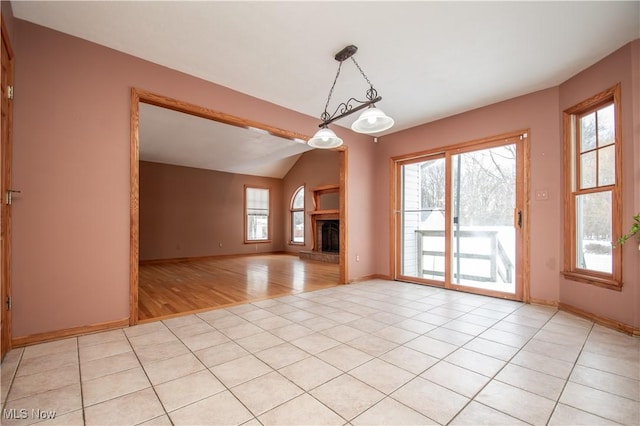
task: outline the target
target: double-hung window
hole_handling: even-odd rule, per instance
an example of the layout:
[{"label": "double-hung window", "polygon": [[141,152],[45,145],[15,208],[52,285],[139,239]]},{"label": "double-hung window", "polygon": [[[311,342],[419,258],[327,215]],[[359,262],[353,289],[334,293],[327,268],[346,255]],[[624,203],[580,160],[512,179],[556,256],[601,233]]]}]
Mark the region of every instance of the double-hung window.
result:
[{"label": "double-hung window", "polygon": [[265,188],[245,186],[245,242],[266,242],[270,241],[270,214],[269,189]]},{"label": "double-hung window", "polygon": [[622,211],[621,194],[620,88],[620,87],[618,85],[570,108],[564,112],[565,151],[565,240],[564,273],[567,278],[606,287],[619,289],[621,285],[621,250],[613,248],[612,244],[621,233],[621,215]]}]

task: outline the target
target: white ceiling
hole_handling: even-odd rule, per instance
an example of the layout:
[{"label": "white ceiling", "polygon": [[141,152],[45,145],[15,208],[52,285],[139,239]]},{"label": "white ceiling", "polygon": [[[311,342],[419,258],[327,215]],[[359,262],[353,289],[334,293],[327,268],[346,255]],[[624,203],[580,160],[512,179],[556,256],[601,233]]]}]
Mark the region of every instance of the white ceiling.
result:
[{"label": "white ceiling", "polygon": [[[640,2],[437,2],[361,1],[259,2],[231,1],[37,2],[11,1],[15,17],[83,38],[216,83],[317,118],[323,110],[338,64],[332,56],[349,43],[359,47],[355,57],[383,99],[378,106],[395,119],[396,124],[386,134],[559,84],[640,35]],[[351,97],[363,98],[367,85],[350,61],[345,62],[329,110]],[[334,124],[348,128],[354,119],[344,119]]]},{"label": "white ceiling", "polygon": [[311,149],[307,144],[274,136],[264,131],[239,127],[147,104],[141,103],[139,110],[139,126],[140,160],[241,174],[283,178],[298,159],[302,153]]}]

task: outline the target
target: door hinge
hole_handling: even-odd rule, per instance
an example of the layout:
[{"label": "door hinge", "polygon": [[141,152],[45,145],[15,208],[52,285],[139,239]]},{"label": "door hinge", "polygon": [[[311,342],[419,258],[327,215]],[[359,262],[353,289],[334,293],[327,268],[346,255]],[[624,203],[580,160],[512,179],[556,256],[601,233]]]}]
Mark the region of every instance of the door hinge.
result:
[{"label": "door hinge", "polygon": [[6,191],[6,205],[12,205],[13,194],[16,193],[20,194],[22,192],[19,190],[11,190],[11,189]]},{"label": "door hinge", "polygon": [[14,87],[12,86],[7,86],[7,97],[9,100],[13,100],[14,96]]},{"label": "door hinge", "polygon": [[6,304],[7,310],[11,310],[12,306],[12,302],[11,297],[7,297],[6,302]]}]

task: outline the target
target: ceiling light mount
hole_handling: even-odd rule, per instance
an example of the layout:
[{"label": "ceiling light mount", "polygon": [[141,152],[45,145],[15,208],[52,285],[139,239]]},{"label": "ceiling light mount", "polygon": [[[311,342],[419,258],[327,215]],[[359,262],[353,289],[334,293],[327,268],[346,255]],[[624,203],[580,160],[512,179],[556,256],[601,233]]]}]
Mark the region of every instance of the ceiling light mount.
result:
[{"label": "ceiling light mount", "polygon": [[[336,54],[334,59],[339,62],[338,70],[328,95],[324,110],[320,117],[321,121],[319,125],[320,129],[308,142],[311,147],[329,149],[342,145],[343,141],[326,127],[331,123],[368,107],[351,126],[352,130],[359,133],[372,134],[381,132],[390,128],[395,122],[374,105],[382,99],[368,78],[353,56],[359,49],[354,45],[348,45]],[[347,59],[351,59],[369,86],[365,94],[366,100],[360,100],[352,97],[345,102],[340,103],[332,114],[328,113],[329,104],[337,81],[339,77],[342,65]]]}]

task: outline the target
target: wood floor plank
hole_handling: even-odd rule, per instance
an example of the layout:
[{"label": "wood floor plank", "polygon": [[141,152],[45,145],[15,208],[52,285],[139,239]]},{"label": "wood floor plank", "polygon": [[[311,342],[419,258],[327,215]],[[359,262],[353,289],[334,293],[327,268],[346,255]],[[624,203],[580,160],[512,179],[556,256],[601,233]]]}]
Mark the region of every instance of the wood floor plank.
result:
[{"label": "wood floor plank", "polygon": [[224,257],[190,261],[143,264],[139,265],[139,321],[155,319],[222,306],[330,287],[337,285],[339,277],[339,266],[335,264],[300,259],[296,256],[284,254],[270,254],[244,256]]}]

